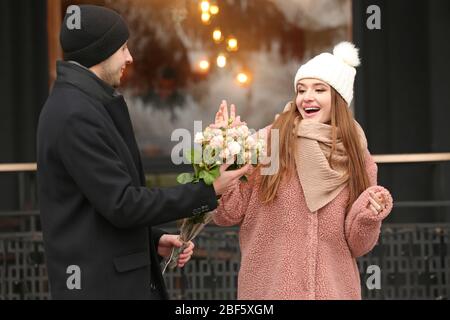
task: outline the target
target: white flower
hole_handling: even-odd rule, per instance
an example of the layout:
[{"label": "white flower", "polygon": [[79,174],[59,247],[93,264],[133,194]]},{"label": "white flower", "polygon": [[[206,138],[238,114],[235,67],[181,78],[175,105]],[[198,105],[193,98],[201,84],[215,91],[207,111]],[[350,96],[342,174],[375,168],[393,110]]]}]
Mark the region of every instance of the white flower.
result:
[{"label": "white flower", "polygon": [[227,159],[231,154],[230,150],[227,148],[223,149],[220,153],[220,158],[225,159]]},{"label": "white flower", "polygon": [[239,154],[240,150],[241,152],[241,148],[240,144],[234,141],[229,144],[228,143],[228,148],[232,156]]},{"label": "white flower", "polygon": [[205,132],[203,133],[204,137],[204,141],[202,142],[209,142],[213,136],[209,133],[208,132]]},{"label": "white flower", "polygon": [[236,141],[230,136],[226,136],[226,144],[228,145],[233,142]]},{"label": "white flower", "polygon": [[198,144],[202,144],[204,140],[204,137],[202,132],[199,132],[195,135],[194,142]]},{"label": "white flower", "polygon": [[212,129],[212,133],[214,136],[221,135],[223,134],[221,133],[223,133],[221,129]]},{"label": "white flower", "polygon": [[234,128],[230,128],[226,130],[226,136],[229,137],[233,138],[233,139],[238,137],[238,131]]},{"label": "white flower", "polygon": [[224,141],[224,139],[222,135],[217,135],[213,137],[210,142],[210,146],[214,148],[219,148],[223,147]]},{"label": "white flower", "polygon": [[236,130],[239,136],[243,137],[247,137],[248,136],[250,132],[247,126],[243,125],[242,125],[238,127],[237,126]]},{"label": "white flower", "polygon": [[250,136],[248,137],[247,137],[246,141],[246,145],[247,145],[249,149],[251,149],[255,148],[257,144],[254,138]]},{"label": "white flower", "polygon": [[222,129],[212,128],[208,126],[208,127],[205,128],[204,133],[204,134],[209,136],[211,139],[213,136],[222,135]]}]

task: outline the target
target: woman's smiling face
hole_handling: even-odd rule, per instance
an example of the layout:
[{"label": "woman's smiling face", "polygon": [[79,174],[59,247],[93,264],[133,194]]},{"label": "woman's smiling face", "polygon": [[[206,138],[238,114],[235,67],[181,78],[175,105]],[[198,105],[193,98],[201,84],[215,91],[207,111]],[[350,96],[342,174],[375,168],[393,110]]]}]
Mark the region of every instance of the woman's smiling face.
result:
[{"label": "woman's smiling face", "polygon": [[322,123],[329,123],[331,120],[331,87],[326,83],[317,79],[302,79],[297,84],[297,92],[296,105],[303,119],[310,119]]}]

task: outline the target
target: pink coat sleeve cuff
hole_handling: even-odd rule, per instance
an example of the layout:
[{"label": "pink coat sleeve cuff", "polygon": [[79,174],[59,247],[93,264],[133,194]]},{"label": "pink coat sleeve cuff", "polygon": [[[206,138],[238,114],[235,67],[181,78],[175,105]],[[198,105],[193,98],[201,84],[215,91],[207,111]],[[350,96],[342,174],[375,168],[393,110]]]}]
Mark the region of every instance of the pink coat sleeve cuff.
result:
[{"label": "pink coat sleeve cuff", "polygon": [[[345,224],[345,232],[348,244],[353,256],[358,257],[363,255],[370,251],[375,246],[379,236],[381,225],[381,221],[387,217],[391,211],[393,206],[393,200],[389,191],[381,186],[372,186],[365,190],[355,202],[352,206],[347,216]],[[367,207],[369,203],[370,191],[375,192],[382,192],[386,200],[386,206],[380,213],[376,214],[370,209]]]},{"label": "pink coat sleeve cuff", "polygon": [[238,224],[241,222],[245,213],[245,209],[243,207],[243,202],[245,202],[245,194],[243,194],[242,189],[241,182],[238,181],[228,187],[227,191],[224,193],[219,201],[219,204],[213,215],[213,222],[220,226],[230,226]]},{"label": "pink coat sleeve cuff", "polygon": [[[358,219],[361,221],[365,221],[369,222],[371,221],[376,222],[380,221],[384,219],[388,216],[392,209],[393,205],[393,200],[391,195],[388,190],[381,186],[371,186],[363,192],[353,205],[350,211],[349,215],[349,219],[352,214],[353,220]],[[386,202],[386,206],[380,213],[376,214],[371,210],[367,207],[369,203],[369,199],[370,195],[369,192],[381,192],[385,196]]]}]

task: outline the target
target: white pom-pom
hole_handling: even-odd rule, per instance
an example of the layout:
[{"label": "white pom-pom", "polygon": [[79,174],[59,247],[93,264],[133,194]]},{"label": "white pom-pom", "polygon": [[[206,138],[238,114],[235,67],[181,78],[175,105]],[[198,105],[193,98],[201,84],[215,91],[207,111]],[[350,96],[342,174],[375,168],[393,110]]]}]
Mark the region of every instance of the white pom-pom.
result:
[{"label": "white pom-pom", "polygon": [[342,42],[340,43],[334,47],[333,54],[337,57],[344,61],[347,64],[353,67],[356,67],[360,65],[360,60],[358,50],[352,43],[348,42]]}]

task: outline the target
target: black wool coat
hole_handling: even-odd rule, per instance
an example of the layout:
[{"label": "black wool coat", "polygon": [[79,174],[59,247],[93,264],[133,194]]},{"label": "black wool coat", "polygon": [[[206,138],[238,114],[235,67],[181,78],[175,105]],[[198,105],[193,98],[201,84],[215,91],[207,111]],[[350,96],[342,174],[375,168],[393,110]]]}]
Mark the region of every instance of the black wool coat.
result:
[{"label": "black wool coat", "polygon": [[89,70],[77,64],[60,61],[57,67],[57,79],[50,95],[40,115],[37,136],[38,179],[40,210],[51,295],[53,299],[167,299],[168,296],[159,264],[161,258],[157,253],[157,244],[163,232],[153,226],[213,210],[217,207],[216,195],[213,187],[203,183],[189,184],[163,189],[150,189],[146,187],[142,165],[127,107],[123,97]]}]

